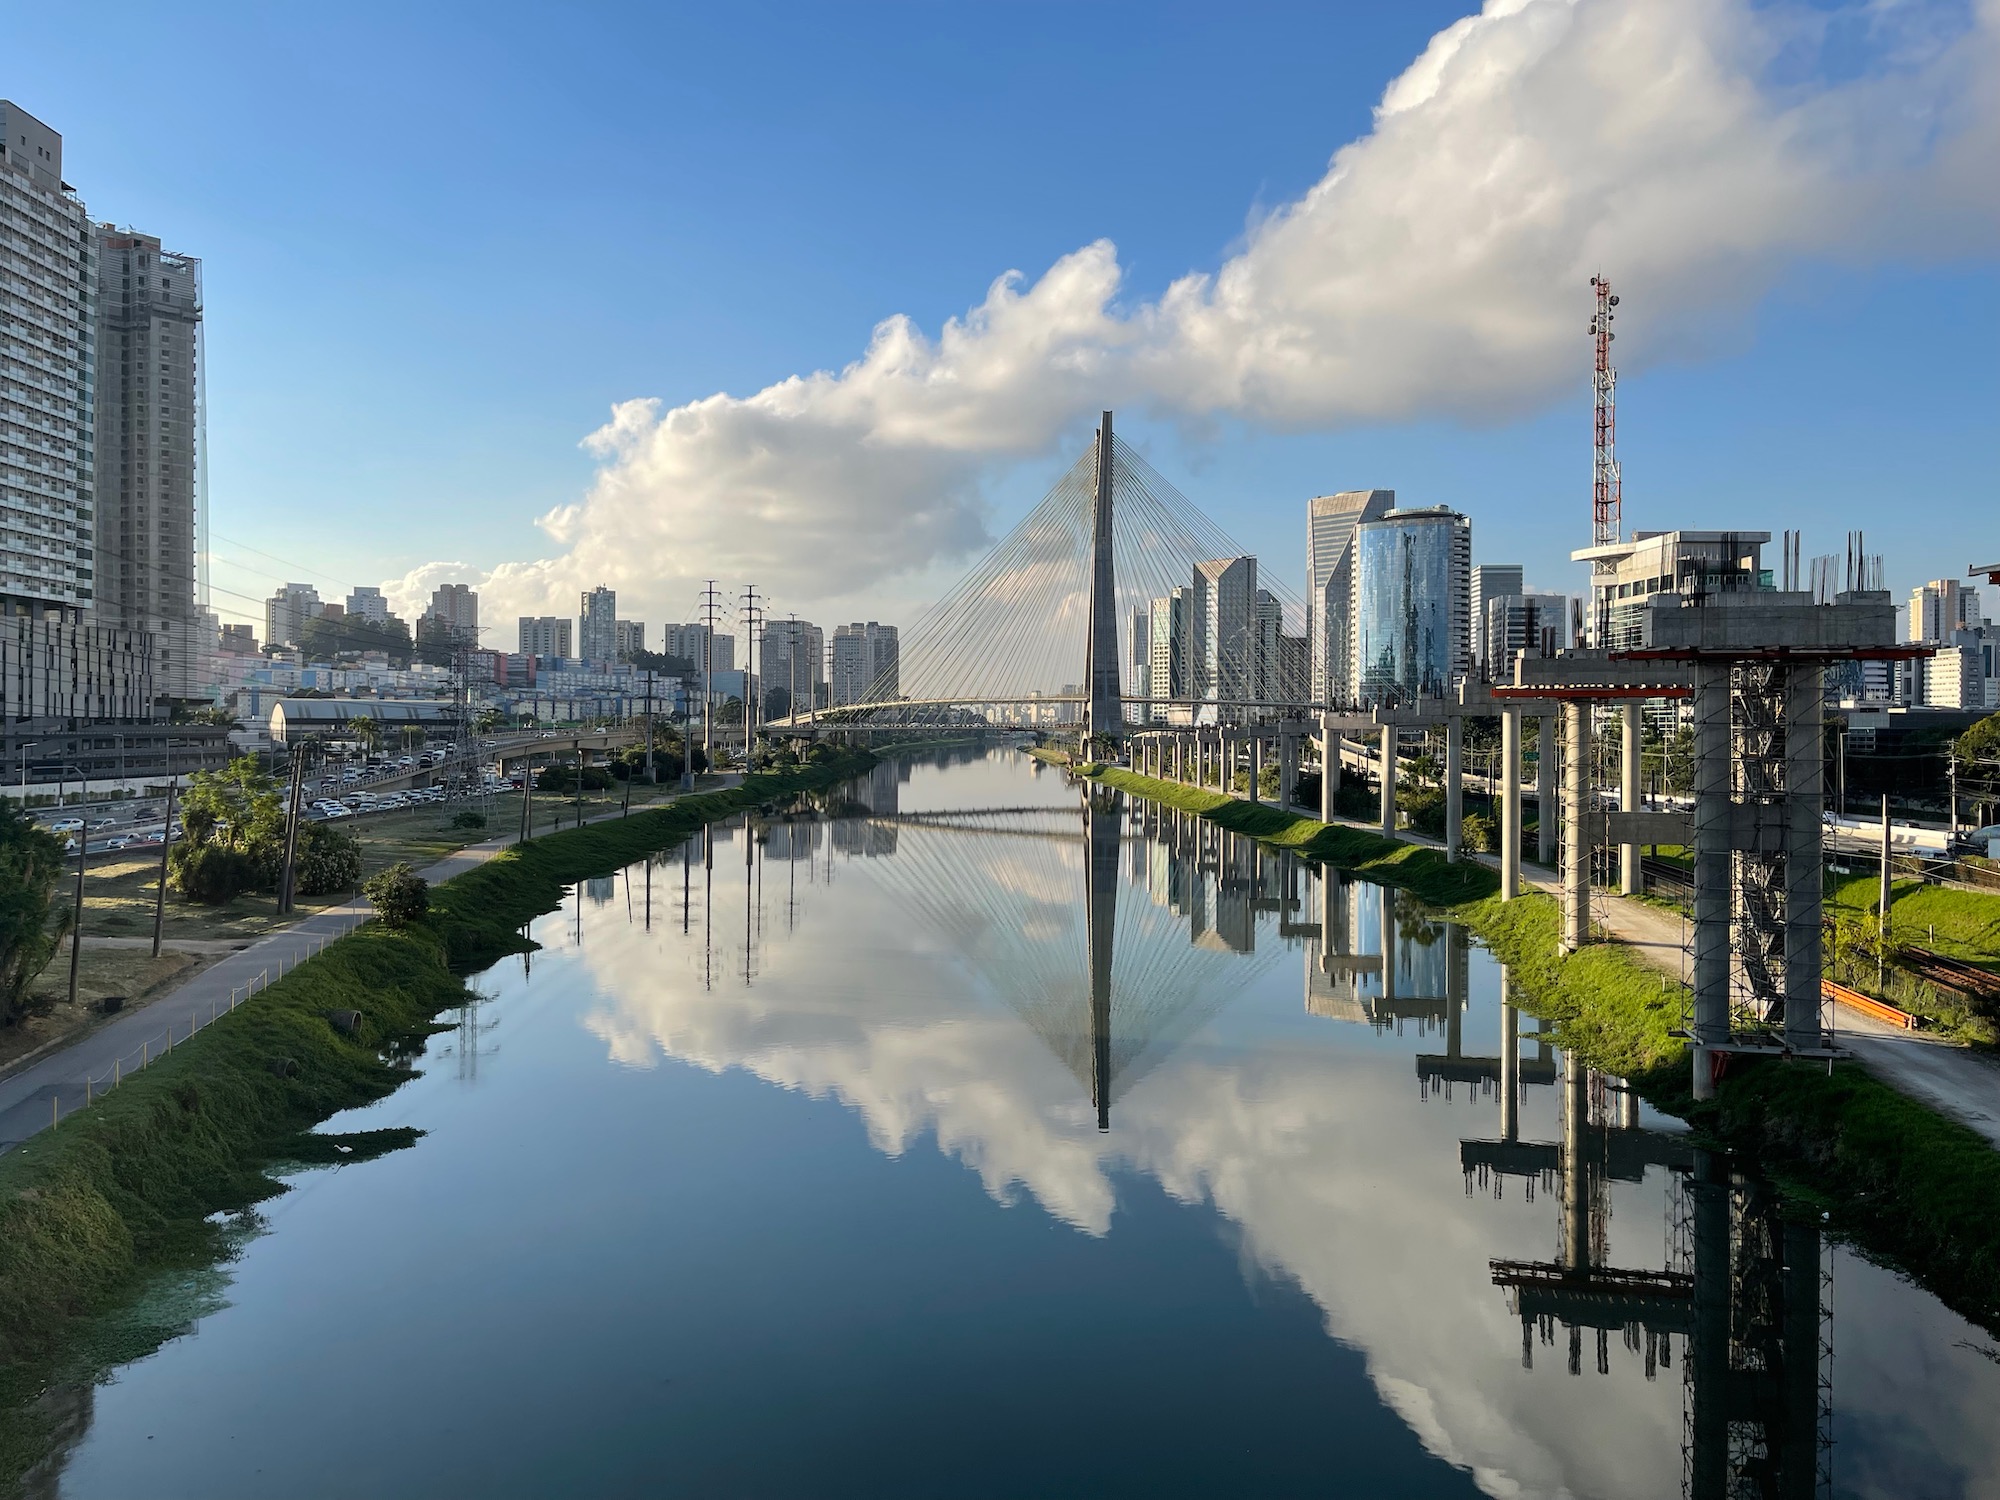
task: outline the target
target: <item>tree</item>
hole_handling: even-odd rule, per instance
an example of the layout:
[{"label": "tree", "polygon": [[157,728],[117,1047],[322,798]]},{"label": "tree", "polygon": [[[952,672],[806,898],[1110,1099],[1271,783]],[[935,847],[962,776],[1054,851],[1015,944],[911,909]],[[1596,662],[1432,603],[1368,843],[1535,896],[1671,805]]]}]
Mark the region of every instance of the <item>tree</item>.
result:
[{"label": "tree", "polygon": [[171,722],[225,727],[234,725],[236,717],[231,711],[218,705],[191,706],[183,702],[177,702],[172,712]]},{"label": "tree", "polygon": [[363,888],[385,926],[398,929],[423,919],[428,910],[428,883],[406,862],[399,862],[367,880]]},{"label": "tree", "polygon": [[11,1025],[21,1019],[28,985],[41,973],[55,953],[67,931],[72,909],[55,894],[63,876],[63,853],[56,838],[27,815],[12,800],[0,799],[0,1024]]},{"label": "tree", "polygon": [[1957,737],[1953,743],[1952,753],[1961,766],[1983,765],[2000,767],[2000,714],[1994,714],[1976,723]]},{"label": "tree", "polygon": [[300,828],[295,872],[297,893],[306,896],[321,896],[352,889],[361,876],[362,860],[360,841],[353,835],[323,822],[306,822]]},{"label": "tree", "polygon": [[371,716],[357,714],[346,722],[347,737],[365,750],[372,751],[380,747],[382,740],[381,723]]},{"label": "tree", "polygon": [[342,654],[357,655],[371,651],[381,651],[387,655],[392,667],[403,671],[411,665],[413,645],[408,627],[401,619],[392,616],[382,623],[355,617],[332,619],[316,617],[307,620],[302,627],[298,644],[307,660],[330,660]]},{"label": "tree", "polygon": [[181,819],[188,844],[195,845],[217,842],[230,849],[247,854],[282,835],[284,816],[279,784],[260,768],[255,756],[241,756],[220,770],[195,772],[181,800]]}]

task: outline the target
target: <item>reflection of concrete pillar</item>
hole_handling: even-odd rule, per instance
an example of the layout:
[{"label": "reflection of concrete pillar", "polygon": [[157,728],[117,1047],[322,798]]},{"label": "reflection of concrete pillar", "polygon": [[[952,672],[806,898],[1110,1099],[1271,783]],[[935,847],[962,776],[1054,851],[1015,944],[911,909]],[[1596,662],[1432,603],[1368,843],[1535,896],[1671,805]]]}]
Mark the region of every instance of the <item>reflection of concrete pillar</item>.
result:
[{"label": "reflection of concrete pillar", "polygon": [[1248,800],[1255,805],[1261,801],[1261,790],[1259,784],[1262,765],[1262,734],[1253,732],[1249,742]]},{"label": "reflection of concrete pillar", "polygon": [[1462,812],[1461,762],[1462,758],[1462,719],[1455,713],[1447,718],[1445,771],[1446,813],[1445,840],[1448,860],[1457,860],[1461,840]]},{"label": "reflection of concrete pillar", "polygon": [[1332,867],[1321,865],[1318,871],[1320,902],[1319,916],[1321,933],[1320,958],[1322,971],[1330,975],[1333,970],[1333,955],[1343,951],[1346,934],[1342,896],[1344,886]]},{"label": "reflection of concrete pillar", "polygon": [[[1641,704],[1635,699],[1622,705],[1621,730],[1621,811],[1630,813],[1638,810],[1640,796]],[[1620,882],[1622,895],[1637,895],[1642,889],[1639,845],[1635,840],[1620,844]]]},{"label": "reflection of concrete pillar", "polygon": [[1520,890],[1521,827],[1520,742],[1521,715],[1514,709],[1503,709],[1501,715],[1502,742],[1501,755],[1501,897],[1503,901],[1515,899]]},{"label": "reflection of concrete pillar", "polygon": [[1379,939],[1381,952],[1382,993],[1385,1003],[1393,1001],[1396,994],[1397,925],[1395,916],[1393,887],[1375,887],[1379,903]]},{"label": "reflection of concrete pillar", "polygon": [[[1817,1491],[1821,1293],[1820,1232],[1813,1224],[1786,1222],[1782,1230],[1784,1291],[1782,1372],[1783,1432],[1779,1445],[1780,1469],[1778,1494],[1789,1500],[1812,1500]],[[1809,672],[1818,678],[1818,667]]]},{"label": "reflection of concrete pillar", "polygon": [[1500,1136],[1503,1141],[1512,1142],[1518,1139],[1520,1102],[1518,1012],[1511,999],[1510,974],[1503,963],[1499,968],[1500,995]]},{"label": "reflection of concrete pillar", "polygon": [[1393,835],[1396,829],[1396,805],[1395,801],[1397,768],[1398,728],[1386,725],[1381,728],[1380,822],[1384,835]]},{"label": "reflection of concrete pillar", "polygon": [[1822,809],[1824,745],[1822,668],[1801,663],[1788,667],[1786,688],[1785,951],[1785,1000],[1784,1033],[1787,1046],[1795,1050],[1817,1050],[1822,1044],[1821,1021],[1823,836]]},{"label": "reflection of concrete pillar", "polygon": [[1558,820],[1555,789],[1557,754],[1554,716],[1544,715],[1537,718],[1538,862],[1546,866],[1554,865]]},{"label": "reflection of concrete pillar", "polygon": [[1693,1200],[1693,1334],[1688,1375],[1692,1385],[1686,1468],[1692,1500],[1725,1500],[1729,1466],[1728,1435],[1731,1257],[1730,1190],[1726,1166],[1717,1154],[1696,1149],[1694,1173],[1687,1189]]},{"label": "reflection of concrete pillar", "polygon": [[1709,1049],[1729,1039],[1729,994],[1731,963],[1730,903],[1731,855],[1730,668],[1725,662],[1696,661],[1693,708],[1695,722],[1693,1027],[1695,1044],[1691,1049],[1694,1097],[1712,1099],[1714,1090]]},{"label": "reflection of concrete pillar", "polygon": [[1579,1272],[1589,1268],[1589,1191],[1586,1179],[1588,1116],[1587,1071],[1575,1052],[1565,1049],[1563,1057],[1563,1092],[1561,1104],[1561,1262],[1569,1272]]},{"label": "reflection of concrete pillar", "polygon": [[1563,872],[1563,897],[1561,946],[1565,952],[1576,952],[1589,941],[1589,905],[1591,841],[1586,799],[1590,782],[1590,707],[1584,702],[1565,703],[1564,809],[1565,865]]}]

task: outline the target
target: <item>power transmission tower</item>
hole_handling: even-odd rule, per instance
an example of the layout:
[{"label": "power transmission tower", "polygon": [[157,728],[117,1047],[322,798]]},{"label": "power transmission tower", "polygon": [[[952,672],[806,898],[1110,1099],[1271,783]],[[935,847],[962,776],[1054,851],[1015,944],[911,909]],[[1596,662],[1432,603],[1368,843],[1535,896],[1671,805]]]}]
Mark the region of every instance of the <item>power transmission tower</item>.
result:
[{"label": "power transmission tower", "polygon": [[754,670],[760,659],[758,655],[759,629],[765,614],[754,583],[746,585],[739,607],[739,615],[746,628],[746,655],[744,673],[744,721],[745,751],[744,768],[747,774],[755,741],[760,697]]},{"label": "power transmission tower", "polygon": [[[1590,326],[1595,351],[1593,377],[1594,407],[1594,437],[1592,523],[1592,545],[1595,549],[1618,543],[1622,535],[1622,479],[1615,453],[1615,370],[1611,363],[1609,345],[1615,337],[1611,327],[1620,298],[1613,293],[1608,278],[1593,276],[1591,283],[1597,302]],[[1600,599],[1592,600],[1592,644],[1601,646],[1606,623]],[[1593,572],[1600,577],[1615,572],[1615,561],[1600,557],[1593,561]]]},{"label": "power transmission tower", "polygon": [[704,624],[702,674],[702,713],[704,757],[707,768],[713,770],[715,749],[714,736],[714,691],[713,674],[715,633],[720,597],[713,579],[708,579],[701,596]]}]

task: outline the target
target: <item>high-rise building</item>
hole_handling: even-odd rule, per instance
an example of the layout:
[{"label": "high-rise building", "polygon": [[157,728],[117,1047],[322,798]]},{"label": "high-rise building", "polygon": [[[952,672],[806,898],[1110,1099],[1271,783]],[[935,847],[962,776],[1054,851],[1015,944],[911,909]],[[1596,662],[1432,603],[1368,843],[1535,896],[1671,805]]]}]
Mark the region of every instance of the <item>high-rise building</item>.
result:
[{"label": "high-rise building", "polygon": [[250,656],[258,654],[258,646],[252,625],[245,623],[231,623],[220,626],[220,649],[226,654]]},{"label": "high-rise building", "polygon": [[1257,560],[1253,555],[1197,562],[1193,568],[1191,617],[1194,628],[1194,677],[1192,697],[1223,704],[1238,704],[1256,698],[1259,680],[1255,618],[1257,593]]},{"label": "high-rise building", "polygon": [[646,651],[644,622],[629,620],[616,620],[614,630],[616,659],[622,661],[629,660],[634,654]]},{"label": "high-rise building", "polygon": [[1488,657],[1486,624],[1489,600],[1522,596],[1524,592],[1524,570],[1520,564],[1487,564],[1473,565],[1470,577],[1470,618],[1472,633],[1472,666],[1490,671],[1495,665]]},{"label": "high-rise building", "polygon": [[[1128,640],[1127,691],[1140,700],[1151,699],[1151,611],[1149,606],[1134,609],[1131,614]],[[1142,722],[1152,720],[1155,716],[1149,707],[1138,715]]]},{"label": "high-rise building", "polygon": [[1908,608],[1908,639],[1913,642],[1935,644],[1949,642],[1956,631],[1977,628],[1982,622],[1977,589],[1963,586],[1955,578],[1929,581],[1912,591]]},{"label": "high-rise building", "polygon": [[582,594],[577,641],[579,656],[586,661],[615,661],[617,657],[616,612],[616,595],[614,590],[601,585]]},{"label": "high-rise building", "polygon": [[1489,591],[1483,601],[1483,614],[1475,617],[1475,658],[1493,681],[1510,680],[1515,654],[1524,651],[1531,655],[1547,655],[1567,648],[1571,602],[1568,595],[1532,592],[1509,595],[1494,595]]},{"label": "high-rise building", "polygon": [[1377,519],[1396,506],[1394,490],[1368,489],[1317,497],[1308,502],[1308,576],[1306,622],[1311,661],[1309,691],[1314,702],[1345,703],[1353,699],[1353,683],[1351,675],[1355,529],[1361,522]]},{"label": "high-rise building", "polygon": [[[662,647],[663,654],[690,661],[697,670],[702,669],[704,646],[710,632],[704,623],[670,624],[664,627]],[[712,671],[718,675],[734,671],[735,636],[718,632],[714,637]]]},{"label": "high-rise building", "polygon": [[443,584],[434,591],[431,601],[421,620],[432,621],[433,632],[441,630],[458,642],[476,644],[478,637],[478,595],[470,586],[463,584]]},{"label": "high-rise building", "polygon": [[268,646],[297,645],[301,638],[305,622],[320,615],[321,601],[313,584],[285,583],[265,605],[265,641]]},{"label": "high-rise building", "polygon": [[765,621],[759,645],[760,683],[767,714],[802,712],[822,701],[825,678],[825,642],[823,629],[807,621],[785,619]]},{"label": "high-rise building", "polygon": [[1309,640],[1305,637],[1287,634],[1284,628],[1284,609],[1281,601],[1268,590],[1259,588],[1256,594],[1253,610],[1254,626],[1253,660],[1255,675],[1253,698],[1263,705],[1256,717],[1273,718],[1281,716],[1279,705],[1296,705],[1306,702],[1310,684]]},{"label": "high-rise building", "polygon": [[551,657],[569,659],[572,655],[572,623],[568,618],[551,616],[531,617],[518,617],[518,653],[525,657]]},{"label": "high-rise building", "polygon": [[346,614],[350,617],[367,621],[374,624],[385,624],[390,616],[387,602],[379,587],[357,586],[347,597],[345,605]]},{"label": "high-rise building", "polygon": [[[1191,670],[1190,615],[1192,590],[1176,587],[1166,596],[1154,599],[1150,602],[1148,637],[1149,659],[1148,679],[1154,699],[1186,700],[1192,696],[1190,685]],[[1157,720],[1168,718],[1168,704],[1155,702],[1151,717]]]},{"label": "high-rise building", "polygon": [[95,234],[83,204],[62,181],[62,136],[8,100],[0,104],[0,272],[0,365],[7,377],[0,382],[0,609],[41,618],[50,608],[72,625],[95,601]]},{"label": "high-rise building", "polygon": [[1468,672],[1470,657],[1470,520],[1444,506],[1396,509],[1356,527],[1353,675],[1363,703],[1392,704],[1445,693],[1454,679]]},{"label": "high-rise building", "polygon": [[891,700],[900,695],[898,628],[871,621],[836,626],[832,647],[830,699],[834,706]]},{"label": "high-rise building", "polygon": [[96,526],[94,615],[101,621],[144,631],[151,637],[156,688],[170,698],[195,698],[200,664],[198,549],[202,544],[199,446],[203,429],[201,264],[193,258],[165,252],[158,238],[100,223],[96,228],[95,512]]}]

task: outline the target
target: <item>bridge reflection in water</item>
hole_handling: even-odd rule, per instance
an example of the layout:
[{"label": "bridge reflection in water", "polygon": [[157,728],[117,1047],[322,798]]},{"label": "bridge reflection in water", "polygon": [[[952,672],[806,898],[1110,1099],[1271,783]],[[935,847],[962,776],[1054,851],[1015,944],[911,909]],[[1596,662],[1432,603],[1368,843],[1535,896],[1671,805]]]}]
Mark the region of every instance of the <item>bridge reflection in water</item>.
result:
[{"label": "bridge reflection in water", "polygon": [[[1288,951],[1302,957],[1304,1009],[1313,1016],[1434,1043],[1412,1057],[1421,1094],[1448,1103],[1460,1089],[1497,1106],[1497,1133],[1459,1142],[1465,1184],[1503,1197],[1508,1180],[1556,1197],[1556,1251],[1548,1261],[1493,1259],[1491,1278],[1521,1322],[1521,1367],[1532,1370],[1537,1346],[1564,1345],[1569,1374],[1611,1373],[1613,1334],[1650,1380],[1679,1363],[1683,1384],[1683,1493],[1696,1497],[1804,1497],[1830,1493],[1831,1350],[1828,1258],[1816,1226],[1786,1218],[1771,1187],[1728,1157],[1696,1147],[1668,1120],[1650,1126],[1627,1084],[1557,1050],[1545,1024],[1520,1012],[1502,966],[1499,1031],[1490,1054],[1466,1051],[1471,936],[1389,888],[1336,876],[1191,816],[1093,787],[1069,805],[902,812],[898,767],[886,763],[870,777],[789,816],[754,819],[745,849],[786,865],[792,906],[799,880],[833,879],[833,855],[867,859],[921,928],[1000,995],[1074,1077],[1104,1131],[1116,1104]],[[1608,1244],[1614,1191],[1667,1174],[1663,1264],[1615,1265]],[[1558,1138],[1523,1138],[1523,1101],[1532,1087],[1559,1089]],[[661,858],[682,863],[681,924],[695,925],[694,868],[713,864],[713,843],[698,839]],[[763,930],[760,876],[739,921],[746,983]]]}]

